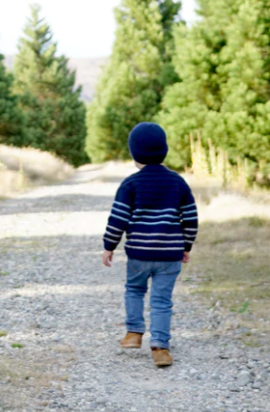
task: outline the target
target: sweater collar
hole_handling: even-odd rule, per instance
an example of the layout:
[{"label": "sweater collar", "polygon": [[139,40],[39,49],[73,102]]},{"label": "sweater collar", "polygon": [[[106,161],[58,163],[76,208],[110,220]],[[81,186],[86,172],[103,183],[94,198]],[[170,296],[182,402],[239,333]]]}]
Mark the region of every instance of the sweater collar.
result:
[{"label": "sweater collar", "polygon": [[151,171],[156,172],[161,171],[167,168],[161,164],[149,164],[151,165],[147,165],[143,167],[140,171],[141,172],[147,172]]}]

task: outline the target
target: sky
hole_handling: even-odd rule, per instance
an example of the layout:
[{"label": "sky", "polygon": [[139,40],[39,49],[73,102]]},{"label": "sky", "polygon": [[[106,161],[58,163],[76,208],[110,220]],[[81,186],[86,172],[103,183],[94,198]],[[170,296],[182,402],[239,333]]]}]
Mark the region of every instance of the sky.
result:
[{"label": "sky", "polygon": [[[58,41],[58,54],[64,54],[68,57],[79,58],[91,57],[89,58],[101,57],[110,55],[114,38],[115,24],[113,10],[120,2],[120,0],[39,0],[38,2],[42,8],[42,15],[50,25],[54,36],[54,41]],[[0,0],[0,53],[7,55],[15,54],[17,50],[17,43],[29,13],[29,4],[33,3],[33,0]],[[182,0],[183,5],[181,15],[190,25],[195,19],[194,9],[195,7],[195,0]]]}]

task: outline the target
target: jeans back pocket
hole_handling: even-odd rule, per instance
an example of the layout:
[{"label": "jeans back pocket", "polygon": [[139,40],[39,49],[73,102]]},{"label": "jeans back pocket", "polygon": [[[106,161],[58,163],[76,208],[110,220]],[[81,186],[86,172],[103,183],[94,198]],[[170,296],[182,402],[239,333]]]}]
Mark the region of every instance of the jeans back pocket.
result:
[{"label": "jeans back pocket", "polygon": [[133,259],[128,258],[127,264],[128,270],[135,274],[139,273],[144,271],[146,267],[146,262],[141,260]]},{"label": "jeans back pocket", "polygon": [[161,265],[161,270],[167,274],[169,275],[179,273],[181,272],[181,261],[174,261],[170,262],[163,262],[162,267]]}]

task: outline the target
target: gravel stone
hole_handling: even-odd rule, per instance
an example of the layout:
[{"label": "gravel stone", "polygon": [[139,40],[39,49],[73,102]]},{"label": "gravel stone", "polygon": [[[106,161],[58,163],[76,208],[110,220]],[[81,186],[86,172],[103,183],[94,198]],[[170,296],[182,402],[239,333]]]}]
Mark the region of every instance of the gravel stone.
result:
[{"label": "gravel stone", "polygon": [[[239,319],[236,314],[230,315],[225,313],[220,303],[213,302],[213,311],[193,293],[198,284],[197,267],[192,268],[192,285],[187,285],[179,276],[174,293],[174,315],[172,319],[172,341],[171,352],[175,362],[170,368],[159,369],[154,366],[149,343],[149,295],[145,302],[146,331],[141,349],[123,349],[119,347],[119,342],[126,332],[125,327],[124,291],[126,258],[122,246],[116,251],[111,269],[101,265],[102,236],[116,189],[122,179],[136,170],[130,164],[108,163],[102,166],[90,165],[79,169],[71,180],[60,184],[37,188],[12,199],[0,203],[0,269],[9,275],[0,276],[0,330],[7,331],[7,336],[0,337],[0,358],[5,367],[0,375],[0,410],[16,412],[28,412],[52,410],[56,412],[130,412],[172,412],[176,411],[191,412],[198,411],[221,412],[269,412],[270,383],[268,378],[270,369],[269,344],[265,338],[265,345],[260,348],[243,345],[238,328]],[[23,348],[12,348],[12,343],[21,343]]]},{"label": "gravel stone", "polygon": [[240,392],[240,388],[234,384],[230,384],[232,385],[229,385],[228,389],[232,392]]},{"label": "gravel stone", "polygon": [[256,381],[252,384],[252,388],[255,389],[261,389],[262,385],[262,381]]},{"label": "gravel stone", "polygon": [[240,372],[238,379],[238,384],[241,388],[241,386],[245,386],[252,381],[252,377],[250,373],[250,372],[244,370]]},{"label": "gravel stone", "polygon": [[96,401],[97,404],[106,404],[107,402],[108,401],[104,398],[97,398]]}]

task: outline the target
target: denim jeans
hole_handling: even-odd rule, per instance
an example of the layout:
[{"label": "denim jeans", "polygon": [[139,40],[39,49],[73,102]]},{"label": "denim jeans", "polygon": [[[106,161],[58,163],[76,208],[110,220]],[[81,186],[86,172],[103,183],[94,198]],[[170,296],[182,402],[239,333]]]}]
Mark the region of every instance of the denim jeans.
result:
[{"label": "denim jeans", "polygon": [[126,327],[129,332],[145,333],[145,325],[143,312],[144,310],[144,297],[148,288],[148,279],[152,276],[152,282],[150,298],[151,313],[150,316],[151,323],[150,330],[151,334],[150,343],[150,347],[169,348],[169,341],[171,337],[170,332],[170,327],[173,304],[171,298],[176,279],[181,270],[181,262],[165,262],[143,261],[132,259],[128,259],[127,266],[127,277],[125,297],[126,313]]}]

